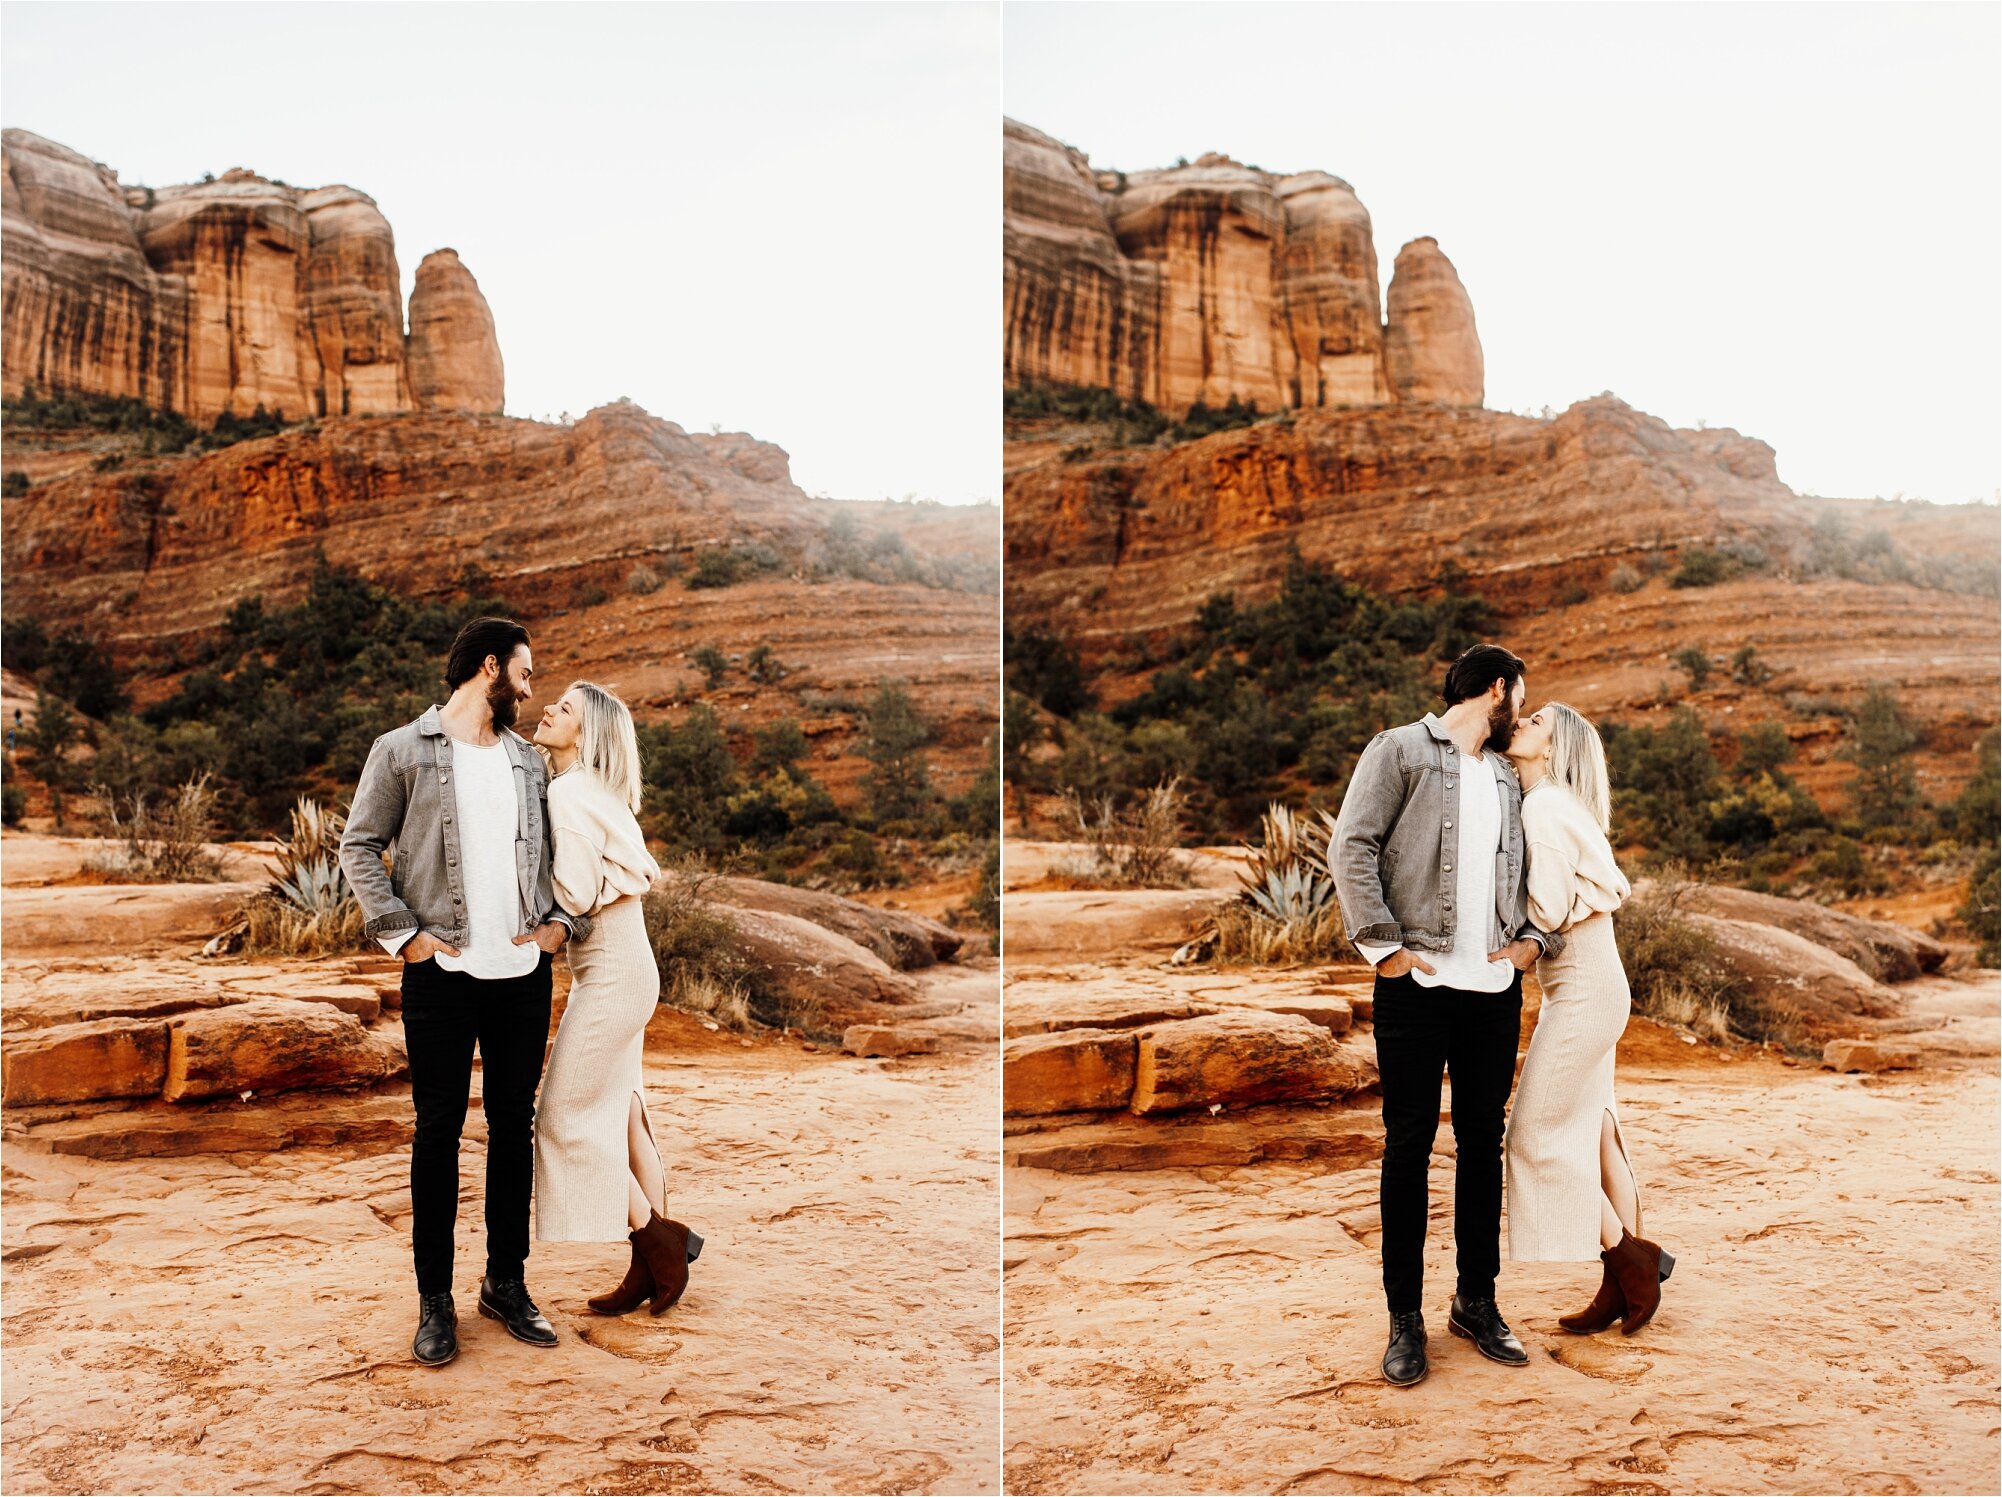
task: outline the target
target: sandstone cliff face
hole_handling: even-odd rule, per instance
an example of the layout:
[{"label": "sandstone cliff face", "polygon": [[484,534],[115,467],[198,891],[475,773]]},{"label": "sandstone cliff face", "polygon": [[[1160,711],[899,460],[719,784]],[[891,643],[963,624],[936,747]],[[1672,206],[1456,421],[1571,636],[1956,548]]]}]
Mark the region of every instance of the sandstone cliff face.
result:
[{"label": "sandstone cliff face", "polygon": [[1482,398],[1479,348],[1465,292],[1433,241],[1418,241],[1427,275],[1409,283],[1415,315],[1396,320],[1407,360],[1425,373],[1400,394],[1389,376],[1370,216],[1347,182],[1323,172],[1277,175],[1214,154],[1175,168],[1130,173],[1092,170],[1083,154],[1017,121],[1004,122],[1004,376],[1010,385],[1056,382],[1103,387],[1179,414],[1198,401],[1216,405],[1234,396],[1263,408],[1371,406],[1395,401],[1478,405]]},{"label": "sandstone cliff face", "polygon": [[501,355],[490,309],[474,278],[451,249],[442,249],[427,256],[418,268],[410,304],[409,379],[417,405],[422,409],[499,413],[504,405],[504,381]]},{"label": "sandstone cliff face", "polygon": [[[297,189],[236,169],[211,182],[162,188],[122,187],[111,170],[27,131],[5,130],[4,390],[14,396],[24,388],[133,397],[204,423],[226,411],[246,415],[259,404],[293,418],[406,411],[424,406],[407,373],[402,299],[393,232],[371,198],[349,186]],[[500,408],[500,361],[490,313],[455,255],[427,301],[423,357],[444,408]]]}]

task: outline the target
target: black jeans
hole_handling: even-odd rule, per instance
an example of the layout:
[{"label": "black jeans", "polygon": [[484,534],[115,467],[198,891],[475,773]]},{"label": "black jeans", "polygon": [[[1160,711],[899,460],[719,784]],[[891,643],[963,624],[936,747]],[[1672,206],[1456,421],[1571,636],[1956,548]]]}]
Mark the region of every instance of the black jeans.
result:
[{"label": "black jeans", "polygon": [[1519,971],[1507,991],[1492,994],[1421,985],[1410,977],[1375,978],[1375,1024],[1385,1138],[1380,1194],[1383,1282],[1392,1314],[1421,1309],[1429,1202],[1429,1161],[1439,1119],[1443,1074],[1451,1073],[1452,1123],[1456,1146],[1454,1230],[1457,1262],[1457,1292],[1466,1297],[1493,1297],[1498,1273],[1504,1115],[1514,1080],[1522,1001],[1522,980]]},{"label": "black jeans", "polygon": [[532,1184],[534,1101],[543,1066],[551,1011],[552,957],[544,952],[535,970],[519,978],[485,980],[440,968],[433,959],[405,966],[402,973],[402,1015],[416,1117],[411,1166],[413,1256],[420,1295],[447,1292],[452,1286],[459,1187],[459,1143],[468,1103],[475,1045],[480,1055],[487,1131],[486,1194],[487,1273],[496,1278],[523,1278],[529,1249],[529,1214]]}]

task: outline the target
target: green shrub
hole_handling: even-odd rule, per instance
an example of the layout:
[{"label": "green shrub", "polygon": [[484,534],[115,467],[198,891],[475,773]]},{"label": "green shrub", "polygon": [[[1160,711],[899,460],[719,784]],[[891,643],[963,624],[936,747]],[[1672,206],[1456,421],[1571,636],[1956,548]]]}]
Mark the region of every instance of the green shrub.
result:
[{"label": "green shrub", "polygon": [[9,780],[0,784],[0,823],[9,826],[19,826],[26,809],[26,794],[17,783]]},{"label": "green shrub", "polygon": [[1676,588],[1691,588],[1712,586],[1727,580],[1736,570],[1730,558],[1722,551],[1701,547],[1684,547],[1679,554],[1679,566],[1670,578],[1670,586]]},{"label": "green shrub", "polygon": [[1673,663],[1687,674],[1691,689],[1700,690],[1707,684],[1712,671],[1712,662],[1706,651],[1696,644],[1679,649],[1672,657]]},{"label": "green shrub", "polygon": [[637,564],[629,571],[625,579],[625,589],[631,595],[647,595],[658,591],[663,584],[663,579],[650,567],[644,564]]},{"label": "green shrub", "polygon": [[1992,844],[1981,853],[1969,877],[1965,899],[1957,912],[1957,917],[1978,945],[1977,960],[1981,966],[1993,967],[1999,963],[1998,948],[2002,943],[2002,889],[1997,848]]},{"label": "green shrub", "polygon": [[710,644],[698,648],[689,654],[690,661],[703,671],[707,688],[713,690],[723,683],[729,667],[729,660],[720,649]]},{"label": "green shrub", "polygon": [[1627,563],[1620,563],[1614,567],[1608,577],[1608,584],[1615,593],[1623,595],[1634,593],[1644,586],[1646,580],[1640,572]]}]

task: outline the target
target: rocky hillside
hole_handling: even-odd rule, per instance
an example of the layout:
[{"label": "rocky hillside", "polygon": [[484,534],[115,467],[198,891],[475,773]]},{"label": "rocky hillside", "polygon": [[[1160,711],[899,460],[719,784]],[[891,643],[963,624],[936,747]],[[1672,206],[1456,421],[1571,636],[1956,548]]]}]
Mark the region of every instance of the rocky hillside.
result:
[{"label": "rocky hillside", "polygon": [[1414,402],[1479,406],[1483,397],[1483,361],[1470,301],[1451,264],[1431,237],[1413,240],[1396,257],[1385,319],[1370,217],[1348,183],[1321,170],[1279,175],[1214,153],[1169,169],[1129,172],[1093,168],[1085,154],[1012,119],[1004,122],[1004,372],[1010,386],[1050,382],[1106,388],[1179,415],[1198,402],[1253,401],[1261,408],[1370,406]]},{"label": "rocky hillside", "polygon": [[[1998,527],[1992,507],[1803,498],[1779,481],[1770,447],[1729,430],[1677,430],[1611,397],[1595,397],[1548,419],[1432,405],[1305,413],[1164,448],[1094,444],[1094,432],[1049,419],[1012,430],[1004,495],[1009,626],[1042,623],[1074,641],[1111,701],[1139,689],[1152,656],[1217,591],[1248,601],[1274,593],[1290,549],[1393,596],[1432,592],[1443,574],[1500,608],[1500,638],[1532,663],[1531,695],[1561,697],[1586,712],[1642,721],[1686,702],[1720,726],[1781,718],[1802,752],[1796,770],[1811,790],[1830,791],[1849,771],[1831,757],[1845,733],[1831,706],[1853,703],[1872,682],[1888,685],[1925,730],[1918,766],[1927,791],[1949,792],[1970,769],[1969,745],[1998,715]],[[1715,585],[1675,586],[1684,558],[1722,558]],[[1672,657],[1696,644],[1717,666],[1698,691]],[[1734,681],[1726,662],[1749,645],[1769,676]]]},{"label": "rocky hillside", "polygon": [[428,410],[501,410],[504,374],[493,319],[473,277],[448,248],[421,262],[406,321],[393,233],[371,197],[349,186],[298,188],[238,168],[201,184],[123,187],[115,170],[26,130],[4,131],[4,392],[13,397],[30,388],[136,399],[201,422],[262,407],[294,417]]}]

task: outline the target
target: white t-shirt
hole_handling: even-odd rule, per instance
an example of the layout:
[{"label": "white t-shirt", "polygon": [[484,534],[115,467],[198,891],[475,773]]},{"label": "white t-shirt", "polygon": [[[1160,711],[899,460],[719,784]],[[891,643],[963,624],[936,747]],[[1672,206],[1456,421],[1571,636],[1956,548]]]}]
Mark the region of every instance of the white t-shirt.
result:
[{"label": "white t-shirt", "polygon": [[481,979],[520,977],[534,970],[542,953],[534,942],[512,943],[521,926],[521,904],[516,867],[516,844],[519,815],[512,758],[504,740],[485,748],[449,738],[461,866],[470,934],[456,958],[442,951],[435,958],[439,967]]},{"label": "white t-shirt", "polygon": [[[1476,757],[1461,753],[1447,756],[1445,772],[1451,788],[1457,789],[1457,846],[1451,866],[1441,871],[1454,873],[1457,917],[1452,948],[1446,952],[1411,950],[1435,969],[1434,975],[1414,966],[1408,976],[1423,986],[1496,993],[1509,989],[1516,971],[1507,959],[1489,961],[1488,948],[1496,897],[1494,870],[1503,835],[1502,784],[1503,767],[1498,754],[1490,751]],[[1358,948],[1374,965],[1401,948],[1392,943],[1356,942]]]}]

